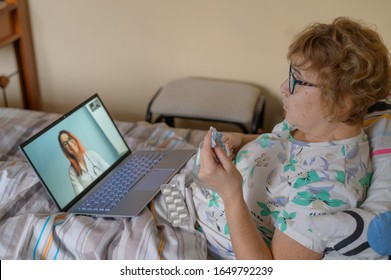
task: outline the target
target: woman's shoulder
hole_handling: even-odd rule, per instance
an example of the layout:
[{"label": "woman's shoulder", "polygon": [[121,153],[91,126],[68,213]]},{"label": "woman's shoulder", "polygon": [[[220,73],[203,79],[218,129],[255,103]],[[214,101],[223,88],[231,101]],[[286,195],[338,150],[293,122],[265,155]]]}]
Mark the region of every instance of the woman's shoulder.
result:
[{"label": "woman's shoulder", "polygon": [[295,128],[287,122],[285,121],[281,121],[283,122],[276,124],[270,133],[264,133],[259,135],[255,141],[256,142],[258,143],[268,141],[277,142],[286,140],[289,136],[290,132]]},{"label": "woman's shoulder", "polygon": [[98,157],[99,157],[99,155],[96,151],[92,150],[89,150],[85,152],[87,156],[91,157],[95,157],[93,158]]},{"label": "woman's shoulder", "polygon": [[69,175],[72,175],[77,176],[77,173],[75,169],[72,165],[69,165],[68,169]]},{"label": "woman's shoulder", "polygon": [[293,130],[294,130],[294,126],[289,123],[285,120],[275,125],[271,133],[277,135],[286,134]]},{"label": "woman's shoulder", "polygon": [[283,122],[277,125],[276,125],[274,129],[269,133],[264,133],[260,134],[257,138],[243,146],[239,152],[239,154],[245,154],[247,155],[252,154],[256,155],[260,153],[267,152],[268,154],[277,153],[284,149],[286,141],[289,137],[292,126],[285,122]]}]

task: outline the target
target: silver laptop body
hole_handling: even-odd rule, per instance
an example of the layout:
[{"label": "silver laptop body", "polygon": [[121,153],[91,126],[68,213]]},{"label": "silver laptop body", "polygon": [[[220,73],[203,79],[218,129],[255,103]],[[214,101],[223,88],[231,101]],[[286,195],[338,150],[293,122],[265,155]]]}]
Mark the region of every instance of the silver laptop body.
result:
[{"label": "silver laptop body", "polygon": [[[20,145],[20,149],[31,164],[43,185],[58,207],[60,211],[88,215],[110,217],[134,217],[149,203],[160,190],[160,185],[168,182],[185,164],[193,155],[195,150],[138,151],[133,153],[129,148],[99,97],[96,93],[78,106]],[[84,157],[86,167],[78,173],[71,163],[72,155],[67,148],[76,143],[75,138],[85,150]],[[145,171],[138,171],[139,167],[146,165],[145,158],[153,162],[152,168]],[[131,187],[127,186],[131,181],[135,181]],[[113,202],[112,194],[117,194]],[[99,206],[97,200],[104,202]],[[119,178],[119,183],[112,182]],[[132,162],[137,157],[138,161]],[[90,178],[95,177],[89,182]]]}]

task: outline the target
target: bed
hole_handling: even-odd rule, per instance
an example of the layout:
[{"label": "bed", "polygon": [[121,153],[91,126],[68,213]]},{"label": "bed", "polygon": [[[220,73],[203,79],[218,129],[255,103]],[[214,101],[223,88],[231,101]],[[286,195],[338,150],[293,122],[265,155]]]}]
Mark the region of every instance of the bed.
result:
[{"label": "bed", "polygon": [[[18,145],[60,116],[55,114],[18,109],[0,108],[0,259],[153,259],[208,259],[208,242],[204,234],[197,228],[197,215],[192,198],[192,191],[188,186],[192,183],[193,157],[172,180],[178,181],[190,214],[190,219],[188,223],[179,227],[173,227],[166,217],[166,207],[161,194],[157,195],[153,201],[135,218],[109,219],[59,213],[28,163],[19,150]],[[391,255],[390,245],[391,209],[391,166],[390,159],[391,115],[390,110],[384,108],[368,117],[367,126],[377,144],[372,150],[375,159],[380,159],[377,177],[384,173],[388,177],[379,178],[377,189],[371,187],[367,203],[362,207],[336,215],[325,217],[336,227],[348,225],[345,236],[333,236],[332,226],[328,229],[316,228],[317,223],[314,219],[314,226],[326,251],[335,253],[334,258],[344,257],[358,259],[384,259]],[[171,128],[163,124],[151,124],[144,122],[116,122],[128,145],[133,150],[196,148],[205,135],[205,131],[190,129]],[[359,216],[362,222],[360,228],[361,232],[357,234],[357,219],[350,218]],[[375,228],[370,226],[380,216],[382,223],[376,223]],[[346,239],[355,232],[355,239]]]},{"label": "bed", "polygon": [[[56,119],[59,115],[27,110],[0,108],[0,259],[206,259],[207,255],[206,240],[200,232],[189,224],[174,228],[166,218],[166,210],[164,202],[159,194],[136,218],[129,219],[125,218],[119,219],[97,218],[59,213],[33,171],[19,150],[18,145]],[[185,129],[170,129],[163,124],[117,122],[118,127],[132,150],[195,148],[204,135],[204,131]],[[192,160],[172,180],[182,181],[182,186],[191,179]]]}]

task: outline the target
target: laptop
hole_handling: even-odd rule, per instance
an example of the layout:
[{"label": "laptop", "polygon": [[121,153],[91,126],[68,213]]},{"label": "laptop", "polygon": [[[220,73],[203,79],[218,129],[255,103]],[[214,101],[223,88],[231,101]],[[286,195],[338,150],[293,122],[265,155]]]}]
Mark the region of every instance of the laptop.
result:
[{"label": "laptop", "polygon": [[139,151],[135,152],[131,151],[109,114],[98,94],[95,94],[78,106],[20,145],[21,150],[35,171],[43,185],[58,207],[60,211],[79,214],[108,217],[135,217],[149,203],[160,190],[160,185],[168,182],[185,164],[194,154],[196,150],[185,150]]}]

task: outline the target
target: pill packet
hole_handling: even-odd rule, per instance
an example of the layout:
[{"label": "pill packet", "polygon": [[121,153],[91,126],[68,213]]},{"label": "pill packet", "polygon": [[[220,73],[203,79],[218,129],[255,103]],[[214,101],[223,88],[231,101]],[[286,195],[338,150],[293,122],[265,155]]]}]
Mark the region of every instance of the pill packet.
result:
[{"label": "pill packet", "polygon": [[216,128],[212,127],[212,131],[211,144],[212,148],[214,148],[218,145],[223,148],[227,155],[230,156],[230,152],[223,141],[223,133],[216,130]]},{"label": "pill packet", "polygon": [[[193,181],[200,187],[207,188],[211,188],[201,180],[198,175],[200,168],[200,160],[201,152],[204,142],[205,141],[201,141],[199,145],[194,163],[193,174]],[[223,141],[223,133],[216,130],[216,128],[212,127],[211,128],[212,132],[211,141],[211,147],[214,148],[218,145],[222,147],[229,157],[231,154],[230,152]],[[217,157],[216,160],[218,162]]]},{"label": "pill packet", "polygon": [[186,205],[184,201],[184,198],[177,184],[178,183],[171,183],[169,184],[162,184],[160,187],[167,210],[167,217],[170,222],[174,227],[178,227],[189,222],[189,213]]}]

